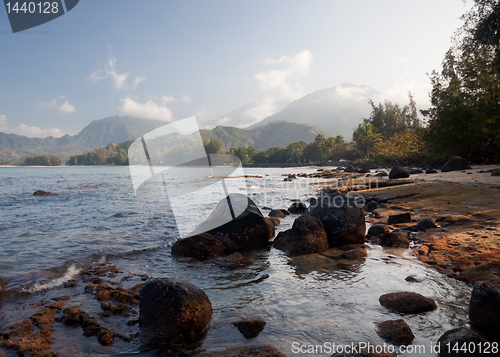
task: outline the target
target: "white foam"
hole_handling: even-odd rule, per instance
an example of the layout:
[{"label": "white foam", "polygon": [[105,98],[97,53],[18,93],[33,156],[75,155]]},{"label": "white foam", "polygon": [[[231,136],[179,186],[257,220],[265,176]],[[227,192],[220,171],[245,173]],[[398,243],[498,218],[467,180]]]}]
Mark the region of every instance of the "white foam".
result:
[{"label": "white foam", "polygon": [[63,276],[54,279],[49,282],[41,283],[37,283],[33,284],[33,286],[29,288],[24,290],[28,292],[33,293],[53,288],[61,285],[70,280],[74,278],[80,273],[82,269],[77,267],[74,265],[70,265],[67,270]]}]

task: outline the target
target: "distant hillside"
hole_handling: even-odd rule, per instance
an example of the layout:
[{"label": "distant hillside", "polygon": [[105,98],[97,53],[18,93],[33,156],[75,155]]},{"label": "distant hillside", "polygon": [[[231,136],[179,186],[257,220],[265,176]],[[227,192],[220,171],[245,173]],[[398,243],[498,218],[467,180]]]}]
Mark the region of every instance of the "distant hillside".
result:
[{"label": "distant hillside", "polygon": [[338,86],[317,91],[309,94],[291,103],[281,111],[247,128],[250,129],[269,124],[272,122],[285,120],[289,122],[308,124],[322,127],[330,131],[336,135],[342,135],[346,141],[350,141],[354,130],[363,118],[368,118],[372,109],[368,103],[369,99],[376,99],[379,92],[367,86],[361,85],[355,85],[348,83],[343,83]]},{"label": "distant hillside", "polygon": [[99,120],[95,120],[85,127],[81,132],[74,136],[66,135],[60,138],[46,137],[48,138],[30,138],[14,134],[7,134],[0,131],[0,159],[17,160],[33,154],[59,154],[66,160],[72,155],[80,154],[86,151],[101,147],[104,147],[111,143],[119,143],[135,139],[148,132],[166,124],[164,121],[148,120],[129,117],[123,117],[115,116]]},{"label": "distant hillside", "polygon": [[[9,160],[16,161],[31,155],[58,154],[65,160],[71,157],[94,149],[106,147],[112,143],[122,143],[130,140],[134,140],[147,133],[168,123],[161,121],[116,116],[93,121],[75,136],[66,135],[60,138],[30,138],[13,134],[7,134],[0,132],[0,160]],[[327,137],[333,135],[325,129],[304,124],[277,122],[249,130],[225,126],[219,126],[212,130],[202,130],[201,134],[204,139],[217,138],[223,142],[226,150],[233,147],[252,146],[260,150],[264,150],[277,146],[286,147],[289,143],[303,140],[311,143],[319,132]]]},{"label": "distant hillside", "polygon": [[318,134],[322,134],[327,137],[332,136],[332,133],[322,128],[306,124],[291,123],[283,121],[279,122],[270,123],[264,126],[258,127],[250,130],[231,127],[219,126],[211,130],[201,130],[201,134],[204,139],[217,138],[221,140],[224,144],[224,149],[227,150],[234,147],[252,146],[259,150],[266,150],[272,147],[285,147],[292,142],[304,141],[310,144]]}]

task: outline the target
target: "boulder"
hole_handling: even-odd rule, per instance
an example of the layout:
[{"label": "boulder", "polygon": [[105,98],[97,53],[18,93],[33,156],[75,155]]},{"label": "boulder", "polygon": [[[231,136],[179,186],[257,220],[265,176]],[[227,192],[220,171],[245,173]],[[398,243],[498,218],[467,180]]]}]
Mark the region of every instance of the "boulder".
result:
[{"label": "boulder", "polygon": [[409,248],[410,243],[408,238],[405,234],[398,232],[393,232],[389,233],[385,233],[380,237],[381,239],[380,241],[382,246],[390,247]]},{"label": "boulder", "polygon": [[270,217],[284,218],[286,217],[285,213],[280,210],[271,210],[268,215]]},{"label": "boulder", "polygon": [[448,172],[452,171],[461,170],[472,169],[469,165],[466,160],[458,156],[453,156],[449,158],[449,159],[441,169],[442,172]]},{"label": "boulder", "polygon": [[424,172],[427,174],[434,174],[439,173],[434,169],[428,169]]},{"label": "boulder", "polygon": [[[446,332],[439,338],[438,343],[440,347],[439,357],[451,357],[484,356],[485,354],[479,353],[479,346],[484,346],[488,341],[477,334],[468,328],[463,327],[453,329]],[[471,343],[475,348],[474,353],[472,348],[469,349]],[[467,350],[460,350],[460,348],[465,345]],[[457,345],[457,350],[452,348]]]},{"label": "boulder", "polygon": [[423,296],[417,293],[411,292],[397,292],[395,293],[390,293],[380,296],[379,301],[381,305],[394,312],[398,312],[404,314],[415,314],[435,310],[437,307],[435,303],[432,299]]},{"label": "boulder", "polygon": [[191,257],[200,260],[204,260],[218,256],[224,253],[225,247],[223,243],[212,235],[207,233],[202,233],[197,235],[177,240],[172,246],[171,251],[172,256],[177,257]]},{"label": "boulder", "polygon": [[423,231],[424,231],[427,229],[436,228],[438,227],[436,223],[433,220],[429,219],[424,219],[418,223],[418,228]]},{"label": "boulder", "polygon": [[379,206],[379,205],[376,201],[372,200],[365,205],[365,207],[367,212],[371,212],[378,208]]},{"label": "boulder", "polygon": [[280,225],[281,223],[281,222],[278,218],[274,217],[272,218],[266,218],[267,221],[274,226]]},{"label": "boulder", "polygon": [[388,217],[388,219],[387,224],[390,225],[404,223],[410,223],[412,222],[411,215],[410,213],[404,213],[402,214],[392,215]]},{"label": "boulder", "polygon": [[471,325],[496,341],[500,341],[500,295],[499,291],[489,284],[483,281],[480,281],[475,284],[472,291],[469,306],[469,317]]},{"label": "boulder", "polygon": [[307,211],[307,207],[304,203],[299,201],[300,202],[293,202],[291,206],[289,207],[287,211],[292,214],[300,214],[306,211]]},{"label": "boulder", "polygon": [[240,251],[263,248],[268,246],[270,239],[274,236],[275,230],[274,225],[269,222],[262,214],[254,202],[249,198],[242,194],[231,194],[219,202],[217,206],[207,219],[196,228],[194,234],[205,233],[209,233],[222,242],[225,246],[227,251]]},{"label": "boulder", "polygon": [[194,342],[205,331],[212,317],[212,305],[206,294],[200,289],[189,283],[174,279],[157,279],[145,282],[140,290],[139,313],[139,325],[140,335],[145,345],[150,348],[169,347],[178,344]]},{"label": "boulder", "polygon": [[298,255],[323,252],[329,248],[327,236],[323,224],[320,219],[310,215],[305,214],[295,219],[295,220],[291,229],[279,233],[273,243],[273,247],[284,251],[291,255]]},{"label": "boulder", "polygon": [[406,178],[408,178],[410,175],[410,170],[397,166],[390,171],[389,175],[389,179]]},{"label": "boulder", "polygon": [[352,173],[356,172],[356,168],[352,165],[347,165],[345,169],[344,168],[344,172],[351,173]]},{"label": "boulder", "polygon": [[207,352],[196,355],[199,357],[285,357],[277,349],[269,345],[265,345],[263,346],[252,346],[234,347],[230,348],[217,352],[207,353]]},{"label": "boulder", "polygon": [[491,172],[491,176],[500,176],[500,169],[496,169]]},{"label": "boulder", "polygon": [[40,190],[38,190],[34,192],[33,195],[40,196],[47,195],[51,195],[52,193],[52,192]]},{"label": "boulder", "polygon": [[352,260],[361,259],[367,256],[368,256],[366,249],[367,248],[362,247],[358,247],[358,248],[353,249],[343,253],[340,256],[340,258],[345,259]]},{"label": "boulder", "polygon": [[240,332],[245,338],[250,339],[258,336],[258,335],[264,328],[266,324],[265,320],[259,319],[241,319],[243,320],[236,321],[232,323],[235,327],[237,327]]},{"label": "boulder", "polygon": [[349,244],[359,244],[364,243],[364,239],[366,230],[365,217],[363,208],[363,202],[359,202],[356,198],[350,195],[331,193],[319,197],[316,205],[309,208],[309,214],[320,219],[325,229],[330,247],[341,246]]},{"label": "boulder", "polygon": [[356,171],[359,173],[369,174],[371,171],[370,169],[366,167],[361,167],[363,168],[360,168]]},{"label": "boulder", "polygon": [[374,224],[376,225],[372,225],[368,230],[367,234],[371,236],[375,236],[391,232],[390,228],[387,225],[383,224]]},{"label": "boulder", "polygon": [[395,345],[407,345],[411,344],[415,337],[411,329],[403,319],[386,321],[377,324],[377,331],[378,335],[388,342]]}]

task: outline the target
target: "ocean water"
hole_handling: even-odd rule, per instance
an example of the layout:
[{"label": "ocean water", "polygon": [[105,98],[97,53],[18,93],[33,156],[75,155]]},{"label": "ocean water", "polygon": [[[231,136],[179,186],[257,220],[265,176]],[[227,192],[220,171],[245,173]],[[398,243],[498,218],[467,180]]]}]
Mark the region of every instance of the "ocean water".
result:
[{"label": "ocean water", "polygon": [[[8,298],[0,307],[0,323],[8,323],[14,303],[39,300],[95,262],[110,262],[124,270],[156,277],[173,277],[187,281],[203,289],[211,300],[214,310],[211,326],[198,348],[210,351],[240,345],[271,344],[288,356],[301,355],[313,345],[317,355],[331,355],[328,349],[329,344],[347,345],[354,341],[381,345],[385,342],[376,334],[376,322],[404,318],[415,334],[414,346],[423,346],[418,353],[405,353],[406,356],[436,356],[430,348],[446,330],[467,325],[467,307],[471,289],[467,284],[452,279],[424,266],[405,249],[386,249],[372,245],[366,260],[352,262],[337,260],[317,254],[291,258],[275,248],[244,253],[252,264],[236,269],[228,269],[209,262],[195,263],[171,258],[170,247],[179,236],[177,225],[181,222],[186,227],[194,226],[214,209],[220,198],[220,190],[215,189],[218,179],[205,177],[190,182],[181,173],[168,175],[168,185],[182,191],[183,187],[205,188],[204,192],[173,207],[160,191],[153,188],[139,198],[135,195],[128,167],[0,167],[0,277],[4,280]],[[241,186],[241,176],[233,188],[253,199],[259,207],[287,208],[293,199],[305,200],[316,195],[317,187],[306,178],[284,183],[282,173],[314,172],[314,168],[286,169],[253,169],[245,169],[245,174],[263,176],[246,178]],[[426,314],[403,316],[385,310],[378,302],[379,295],[396,291],[414,291],[435,299],[439,309]],[[256,339],[246,340],[230,322],[242,317],[260,317],[267,322],[264,330]],[[116,343],[114,348],[86,348],[84,355],[149,355],[136,344]],[[287,216],[277,228],[277,232],[290,228],[295,217]],[[32,196],[39,189],[56,193],[49,196]],[[410,283],[404,280],[410,274],[423,280],[419,283]],[[81,344],[88,344],[86,338],[81,338]]]}]

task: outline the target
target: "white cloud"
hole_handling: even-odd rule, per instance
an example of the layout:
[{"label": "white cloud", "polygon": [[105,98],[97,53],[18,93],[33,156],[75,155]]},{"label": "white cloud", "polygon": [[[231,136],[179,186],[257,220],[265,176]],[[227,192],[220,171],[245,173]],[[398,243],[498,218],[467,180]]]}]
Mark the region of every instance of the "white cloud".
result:
[{"label": "white cloud", "polygon": [[39,137],[43,138],[45,137],[52,136],[56,138],[64,136],[64,134],[61,130],[56,128],[46,129],[42,129],[38,127],[34,126],[28,126],[22,123],[19,127],[10,128],[7,123],[9,119],[4,115],[0,115],[0,131],[8,133],[11,133],[24,136],[33,137]]},{"label": "white cloud", "polygon": [[72,113],[76,111],[76,108],[72,105],[68,103],[68,101],[67,99],[64,103],[57,107],[60,112],[67,113]]},{"label": "white cloud", "polygon": [[74,113],[76,110],[75,106],[69,103],[70,102],[66,99],[64,103],[59,104],[61,100],[65,99],[67,97],[63,96],[59,96],[61,97],[55,98],[49,102],[37,102],[36,101],[35,106],[39,108],[57,108],[60,112],[67,113]]},{"label": "white cloud", "polygon": [[416,102],[417,108],[428,108],[430,105],[429,93],[430,93],[432,89],[431,84],[422,84],[418,85],[413,82],[409,83],[405,83],[403,84],[395,83],[392,88],[386,91],[375,96],[373,100],[375,104],[382,103],[386,100],[388,100],[394,103],[397,103],[402,106],[408,104],[409,101],[408,96],[408,90],[412,93]]},{"label": "white cloud", "polygon": [[135,77],[134,82],[134,87],[137,87],[138,85],[146,80],[146,77],[145,76],[141,76],[139,77]]},{"label": "white cloud", "polygon": [[205,105],[204,105],[196,111],[195,116],[198,121],[198,123],[206,121],[212,114],[212,111]]},{"label": "white cloud", "polygon": [[182,97],[181,100],[182,101],[187,103],[191,103],[192,101],[191,97],[191,93],[188,93]]},{"label": "white cloud", "polygon": [[243,114],[251,119],[245,123],[243,123],[241,127],[246,127],[256,123],[276,113],[278,108],[273,98],[267,98],[259,102],[258,102],[256,106],[246,111],[246,112]]},{"label": "white cloud", "polygon": [[161,97],[162,103],[163,105],[167,104],[171,102],[175,102],[177,100],[171,95],[169,96],[163,96]]},{"label": "white cloud", "polygon": [[145,103],[141,103],[130,98],[131,97],[127,97],[121,100],[123,104],[119,109],[123,114],[132,116],[140,118],[149,119],[161,120],[169,122],[173,120],[172,111],[171,113],[170,109],[163,104],[158,104],[150,100]]},{"label": "white cloud", "polygon": [[61,130],[56,128],[46,129],[42,129],[38,127],[34,126],[29,126],[22,124],[18,127],[12,128],[8,131],[15,134],[31,137],[40,137],[42,138],[50,136],[57,138],[64,136],[64,134]]},{"label": "white cloud", "polygon": [[312,60],[312,54],[309,50],[305,49],[293,57],[283,56],[277,60],[269,59],[264,59],[264,63],[271,65],[276,65],[281,66],[281,68],[267,71],[259,71],[254,77],[259,83],[261,89],[266,90],[278,90],[285,98],[293,100],[302,97],[304,94],[304,90],[300,83],[299,77],[307,73],[310,67]]},{"label": "white cloud", "polygon": [[[130,73],[125,73],[121,74],[117,72],[116,67],[116,58],[110,58],[107,62],[105,68],[101,70],[97,70],[91,73],[90,80],[94,83],[107,78],[111,79],[113,86],[117,89],[123,89],[126,85],[126,81]],[[135,85],[137,85],[145,79],[145,77],[136,77],[134,84],[139,78],[139,82]]]}]

